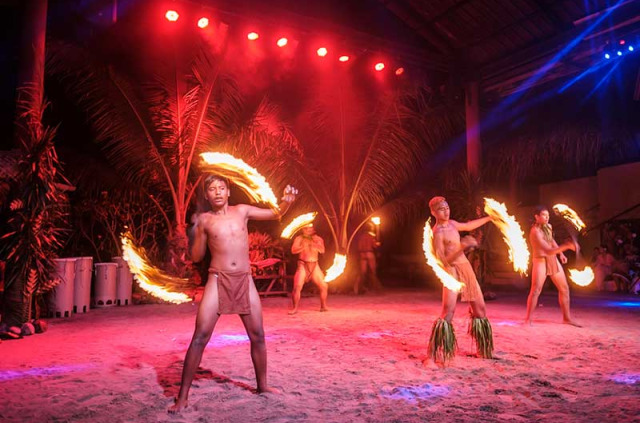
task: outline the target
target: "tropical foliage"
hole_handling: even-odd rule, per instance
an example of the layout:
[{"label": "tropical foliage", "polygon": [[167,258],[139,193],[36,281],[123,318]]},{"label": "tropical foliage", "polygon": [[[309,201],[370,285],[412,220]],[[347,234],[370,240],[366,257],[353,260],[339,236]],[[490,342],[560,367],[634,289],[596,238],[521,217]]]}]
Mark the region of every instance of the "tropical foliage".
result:
[{"label": "tropical foliage", "polygon": [[43,126],[42,118],[47,104],[36,100],[41,98],[39,90],[34,87],[27,87],[21,91],[23,97],[18,104],[20,129],[17,140],[21,153],[18,164],[18,171],[9,195],[9,210],[5,211],[7,215],[7,231],[0,239],[2,243],[2,257],[7,263],[4,321],[11,325],[21,324],[32,317],[32,307],[35,303],[35,317],[39,317],[38,297],[55,287],[61,280],[52,277],[53,262],[63,245],[66,230],[67,198],[61,188],[61,183],[65,183],[54,145],[56,129]]}]

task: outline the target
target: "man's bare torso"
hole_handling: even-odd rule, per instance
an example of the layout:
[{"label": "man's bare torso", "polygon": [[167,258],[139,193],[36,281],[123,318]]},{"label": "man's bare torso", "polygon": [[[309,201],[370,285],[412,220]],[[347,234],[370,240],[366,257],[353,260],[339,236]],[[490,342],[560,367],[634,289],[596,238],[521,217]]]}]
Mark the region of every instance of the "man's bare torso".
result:
[{"label": "man's bare torso", "polygon": [[233,271],[250,270],[249,257],[248,253],[249,249],[248,242],[247,216],[243,209],[237,206],[228,206],[226,214],[216,214],[213,212],[208,212],[201,215],[200,219],[207,237],[207,243],[211,256],[210,268],[227,271]]},{"label": "man's bare torso", "polygon": [[530,233],[530,242],[532,250],[532,258],[542,258],[549,257],[544,253],[544,248],[553,248],[554,246],[552,242],[550,242],[544,238],[544,234],[541,229],[537,225],[532,225]]},{"label": "man's bare torso", "polygon": [[[444,225],[438,224],[434,227],[434,244],[436,247],[436,251],[440,257],[445,257],[454,252],[460,249],[461,245],[460,240],[460,234],[453,224],[450,221]],[[459,263],[463,263],[468,261],[464,254],[460,254],[449,264]],[[437,251],[440,244],[444,250],[442,251]]]},{"label": "man's bare torso", "polygon": [[304,238],[306,237],[301,236],[302,240],[302,250],[299,254],[299,259],[304,261],[311,262],[318,262],[319,249],[313,244],[316,243],[321,242],[318,235],[313,235],[312,239]]}]

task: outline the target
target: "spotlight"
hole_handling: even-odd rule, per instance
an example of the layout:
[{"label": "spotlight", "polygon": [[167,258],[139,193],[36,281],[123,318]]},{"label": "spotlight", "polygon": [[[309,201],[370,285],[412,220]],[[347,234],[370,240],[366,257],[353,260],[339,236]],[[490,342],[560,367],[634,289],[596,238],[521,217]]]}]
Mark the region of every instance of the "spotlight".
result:
[{"label": "spotlight", "polygon": [[402,75],[404,72],[404,68],[402,67],[400,67],[396,69],[395,74],[398,76]]},{"label": "spotlight", "polygon": [[199,28],[203,29],[207,27],[209,24],[209,19],[205,17],[203,17],[199,19],[197,24]]},{"label": "spotlight", "polygon": [[175,22],[178,20],[179,16],[179,14],[174,10],[167,10],[166,14],[165,15],[166,19],[171,22]]},{"label": "spotlight", "polygon": [[634,47],[630,45],[628,47],[629,52],[630,51],[634,51]]},{"label": "spotlight", "polygon": [[288,43],[288,39],[284,37],[282,38],[281,38],[277,41],[277,45],[280,47],[283,47],[287,45]]},{"label": "spotlight", "polygon": [[609,53],[607,53],[604,55],[605,59],[610,59],[611,57]]},{"label": "spotlight", "polygon": [[623,39],[622,38],[619,42],[620,45],[625,45],[626,41]]},{"label": "spotlight", "polygon": [[259,34],[255,32],[250,32],[247,36],[248,40],[254,41],[258,39],[259,38]]},{"label": "spotlight", "polygon": [[325,57],[326,56],[328,52],[326,48],[322,47],[317,49],[317,55],[321,57]]},{"label": "spotlight", "polygon": [[620,56],[622,56],[622,52],[621,51],[617,51],[617,55]]},{"label": "spotlight", "polygon": [[345,62],[349,61],[350,57],[347,55],[344,55],[340,56],[338,60],[341,62]]},{"label": "spotlight", "polygon": [[376,71],[382,71],[385,67],[384,63],[380,62],[374,66],[374,67]]}]

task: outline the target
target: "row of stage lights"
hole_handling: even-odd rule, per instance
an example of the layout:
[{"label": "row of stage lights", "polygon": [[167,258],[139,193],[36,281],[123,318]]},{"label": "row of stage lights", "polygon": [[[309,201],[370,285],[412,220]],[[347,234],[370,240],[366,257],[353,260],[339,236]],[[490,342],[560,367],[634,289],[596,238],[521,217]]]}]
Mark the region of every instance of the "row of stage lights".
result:
[{"label": "row of stage lights", "polygon": [[631,44],[627,44],[625,40],[619,40],[617,48],[606,52],[605,51],[604,58],[608,60],[616,56],[620,57],[624,54],[628,54],[634,52],[635,48]]},{"label": "row of stage lights", "polygon": [[[167,10],[164,17],[170,22],[177,22],[180,17],[179,13],[174,10]],[[202,29],[209,27],[209,19],[206,17],[201,17],[197,22],[197,26]],[[281,37],[276,41],[276,45],[281,48],[285,47],[289,44],[289,40],[285,37]],[[316,51],[317,56],[321,57],[325,57],[330,53],[326,47],[319,47]],[[257,32],[251,32],[247,34],[247,39],[250,41],[257,41],[260,37]],[[374,70],[380,72],[384,70],[386,66],[384,62],[378,62],[373,66]],[[348,62],[351,58],[349,55],[340,55],[337,61],[344,63]],[[405,71],[403,67],[398,67],[394,73],[398,76],[402,75]]]}]

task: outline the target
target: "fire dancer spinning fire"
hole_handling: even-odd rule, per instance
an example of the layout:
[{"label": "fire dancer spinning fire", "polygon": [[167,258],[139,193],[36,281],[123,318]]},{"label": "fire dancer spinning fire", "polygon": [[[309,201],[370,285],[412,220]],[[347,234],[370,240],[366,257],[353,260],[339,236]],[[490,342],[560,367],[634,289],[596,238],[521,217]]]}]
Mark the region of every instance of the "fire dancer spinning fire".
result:
[{"label": "fire dancer spinning fire", "polygon": [[176,413],[187,406],[189,390],[202,357],[203,352],[211,336],[220,314],[239,314],[251,343],[251,355],[255,370],[258,393],[278,392],[267,385],[267,356],[262,317],[262,311],[259,295],[250,275],[248,236],[247,223],[249,219],[260,220],[276,219],[287,210],[296,197],[297,190],[289,186],[285,189],[280,206],[280,213],[272,209],[265,209],[243,204],[232,206],[228,204],[230,192],[227,180],[217,175],[209,175],[204,182],[204,194],[211,207],[210,211],[194,216],[191,253],[195,262],[202,260],[208,246],[212,257],[210,262],[209,277],[197,314],[195,331],[185,358],[179,395],[169,412]]},{"label": "fire dancer spinning fire", "polygon": [[[458,222],[450,219],[450,209],[445,197],[435,196],[429,202],[430,210],[436,221],[433,231],[433,249],[437,258],[442,264],[445,270],[457,280],[464,284],[461,289],[461,301],[468,301],[472,319],[469,332],[476,344],[478,356],[485,358],[493,358],[493,340],[491,326],[486,316],[486,310],[483,295],[471,265],[464,253],[466,249],[476,247],[478,242],[471,236],[460,237],[459,231],[471,231],[491,221],[489,216],[467,222]],[[443,286],[443,306],[441,315],[433,324],[429,345],[429,357],[436,361],[440,356],[443,362],[455,356],[456,340],[452,322],[457,300],[458,292]]]},{"label": "fire dancer spinning fire", "polygon": [[[566,264],[567,259],[563,252],[567,250],[576,250],[577,245],[574,241],[569,241],[559,246],[553,238],[553,231],[549,221],[549,210],[544,206],[537,206],[534,216],[535,222],[531,229],[529,238],[532,250],[532,265],[531,288],[527,303],[525,323],[532,324],[532,314],[535,309],[546,278],[549,276],[558,289],[558,297],[563,316],[563,323],[569,324],[580,327],[571,317],[570,310],[570,295],[568,285],[564,271],[560,263]],[[559,263],[557,255],[559,255]]]},{"label": "fire dancer spinning fire", "polygon": [[304,284],[311,280],[318,288],[320,292],[321,311],[328,311],[327,304],[328,287],[324,280],[324,276],[318,264],[318,255],[325,253],[325,247],[323,239],[315,233],[315,229],[312,223],[302,228],[302,233],[295,238],[291,250],[293,254],[298,254],[298,262],[296,271],[294,277],[294,285],[292,295],[292,301],[293,307],[289,312],[290,315],[296,314],[301,296],[301,292]]}]

